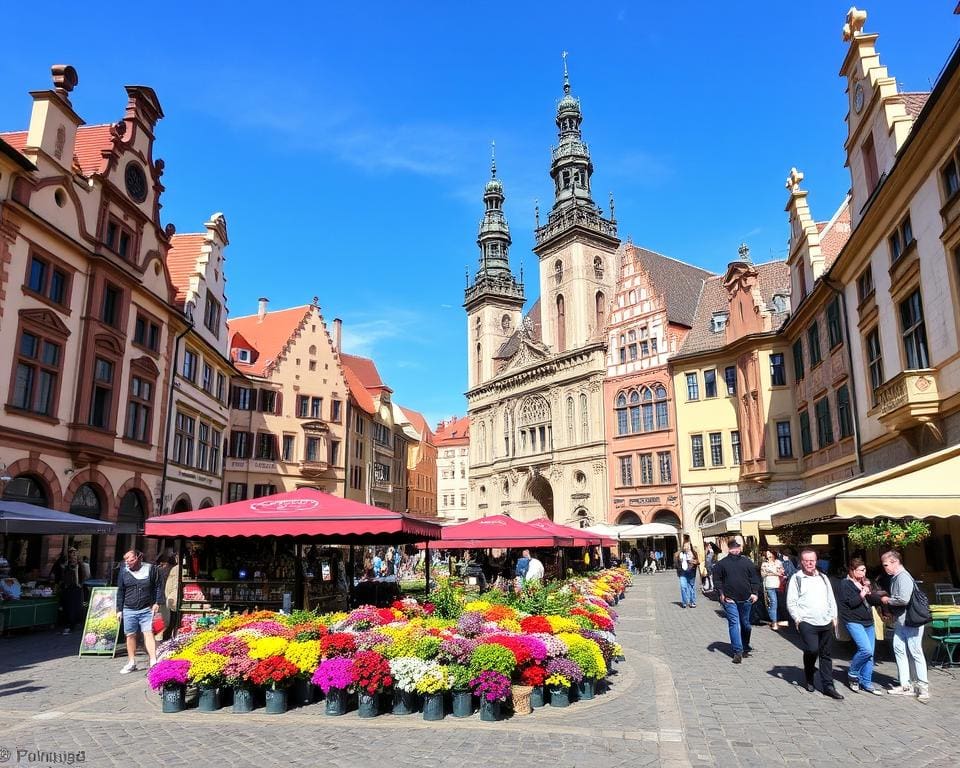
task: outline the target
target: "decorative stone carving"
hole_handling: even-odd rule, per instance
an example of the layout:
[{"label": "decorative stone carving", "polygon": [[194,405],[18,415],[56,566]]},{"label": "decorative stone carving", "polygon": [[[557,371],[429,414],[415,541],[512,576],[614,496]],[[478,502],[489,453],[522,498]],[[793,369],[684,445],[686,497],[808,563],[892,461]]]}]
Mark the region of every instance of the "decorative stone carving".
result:
[{"label": "decorative stone carving", "polygon": [[594,462],[593,466],[594,474],[599,476],[603,474],[605,466],[603,462],[597,461],[599,462]]},{"label": "decorative stone carving", "polygon": [[799,186],[804,178],[804,173],[799,171],[794,167],[792,167],[784,186],[791,192],[795,192],[799,191]]},{"label": "decorative stone carving", "polygon": [[62,158],[64,147],[65,146],[66,132],[65,126],[61,125],[57,128],[54,156],[58,160]]},{"label": "decorative stone carving", "polygon": [[845,42],[849,42],[862,33],[865,22],[867,18],[867,12],[856,8],[855,6],[851,6],[846,16],[846,22],[843,26],[842,31],[842,37]]}]

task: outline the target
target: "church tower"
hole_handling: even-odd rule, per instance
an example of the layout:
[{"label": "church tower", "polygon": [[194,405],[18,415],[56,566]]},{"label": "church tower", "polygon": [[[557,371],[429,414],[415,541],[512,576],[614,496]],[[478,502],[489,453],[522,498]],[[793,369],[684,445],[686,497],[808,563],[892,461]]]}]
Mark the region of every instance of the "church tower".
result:
[{"label": "church tower", "polygon": [[509,260],[510,232],[503,210],[504,196],[502,183],[497,177],[494,153],[491,162],[491,179],[486,184],[484,193],[485,213],[479,227],[477,243],[480,250],[478,270],[472,283],[468,282],[465,292],[464,306],[467,312],[468,364],[468,386],[471,390],[494,376],[494,357],[504,343],[519,329],[525,300],[523,283],[517,281],[510,269]]},{"label": "church tower", "polygon": [[534,252],[539,256],[543,341],[555,354],[583,347],[604,338],[608,304],[613,295],[617,266],[614,253],[619,245],[612,194],[610,200],[610,219],[605,218],[591,197],[591,180],[593,168],[588,146],[581,138],[582,115],[579,100],[572,95],[564,52],[564,95],[558,103],[556,118],[559,140],[552,153],[550,174],[553,180],[555,199],[546,224],[540,226],[538,213]]}]

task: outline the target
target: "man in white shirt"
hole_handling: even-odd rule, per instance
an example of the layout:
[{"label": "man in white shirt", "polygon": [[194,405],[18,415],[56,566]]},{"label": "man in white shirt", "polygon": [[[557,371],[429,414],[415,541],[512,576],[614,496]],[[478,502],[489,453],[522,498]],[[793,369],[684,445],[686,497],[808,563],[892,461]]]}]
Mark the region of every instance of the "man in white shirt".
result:
[{"label": "man in white shirt", "polygon": [[531,554],[529,550],[523,550],[523,557],[529,558],[526,573],[524,577],[524,582],[527,583],[535,581],[540,582],[543,580],[545,572],[544,567],[541,561]]},{"label": "man in white shirt", "polygon": [[832,587],[827,577],[817,569],[817,553],[808,547],[800,552],[801,570],[788,580],[787,608],[800,633],[807,691],[814,692],[814,674],[819,658],[822,694],[841,701],[844,697],[835,689],[832,665],[832,644],[838,621],[838,612]]}]

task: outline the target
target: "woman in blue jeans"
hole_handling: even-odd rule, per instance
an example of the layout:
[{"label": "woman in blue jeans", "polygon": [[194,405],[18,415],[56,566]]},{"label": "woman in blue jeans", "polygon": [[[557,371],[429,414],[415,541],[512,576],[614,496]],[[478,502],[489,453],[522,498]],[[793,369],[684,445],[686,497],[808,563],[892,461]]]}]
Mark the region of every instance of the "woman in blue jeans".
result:
[{"label": "woman in blue jeans", "polygon": [[678,574],[681,594],[681,603],[683,608],[696,607],[696,576],[699,564],[699,560],[690,543],[685,542],[681,551],[676,554],[674,560],[676,570]]},{"label": "woman in blue jeans", "polygon": [[884,695],[883,689],[874,687],[872,677],[874,663],[875,633],[873,609],[866,600],[871,591],[871,585],[866,576],[866,566],[861,558],[853,558],[848,565],[848,576],[840,584],[838,603],[839,617],[857,647],[848,669],[848,686],[853,691],[862,691],[877,695]]},{"label": "woman in blue jeans", "polygon": [[781,578],[784,574],[782,562],[776,558],[772,551],[766,550],[760,569],[760,573],[767,599],[767,607],[771,629],[776,631],[778,627],[778,593],[780,588]]}]

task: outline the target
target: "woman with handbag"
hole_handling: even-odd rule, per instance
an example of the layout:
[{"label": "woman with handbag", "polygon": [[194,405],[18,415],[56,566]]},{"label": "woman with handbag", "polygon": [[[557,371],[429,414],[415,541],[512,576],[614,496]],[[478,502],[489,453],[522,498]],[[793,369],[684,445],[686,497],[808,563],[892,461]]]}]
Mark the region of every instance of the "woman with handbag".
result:
[{"label": "woman with handbag", "polygon": [[884,695],[884,690],[874,687],[872,679],[875,647],[875,633],[873,609],[870,603],[873,588],[866,576],[866,566],[861,558],[852,558],[847,567],[847,577],[840,584],[838,595],[838,605],[839,617],[857,648],[848,668],[848,686],[853,692],[862,691],[876,695]]}]

